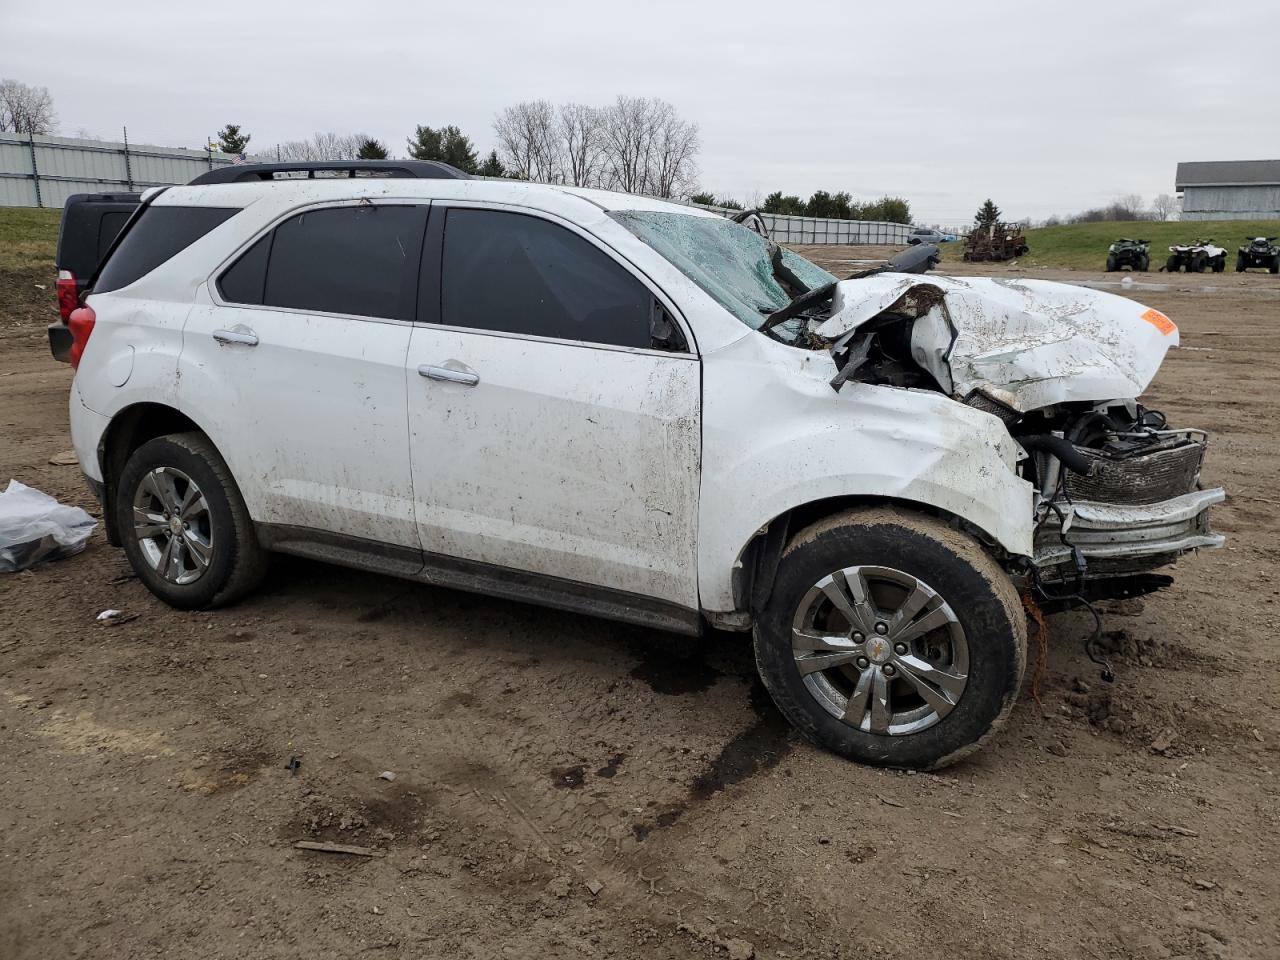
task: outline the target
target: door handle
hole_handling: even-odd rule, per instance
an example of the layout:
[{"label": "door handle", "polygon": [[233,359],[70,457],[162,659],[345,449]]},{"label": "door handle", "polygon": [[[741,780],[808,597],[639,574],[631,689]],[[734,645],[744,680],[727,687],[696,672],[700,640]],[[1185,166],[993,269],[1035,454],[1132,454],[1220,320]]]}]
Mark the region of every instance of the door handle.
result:
[{"label": "door handle", "polygon": [[213,339],[222,344],[234,344],[248,346],[257,346],[260,340],[254,333],[236,330],[218,329],[212,332]]},{"label": "door handle", "polygon": [[455,370],[446,367],[431,365],[419,365],[418,370],[419,374],[432,380],[455,383],[467,386],[473,386],[479,383],[480,377],[474,373]]}]

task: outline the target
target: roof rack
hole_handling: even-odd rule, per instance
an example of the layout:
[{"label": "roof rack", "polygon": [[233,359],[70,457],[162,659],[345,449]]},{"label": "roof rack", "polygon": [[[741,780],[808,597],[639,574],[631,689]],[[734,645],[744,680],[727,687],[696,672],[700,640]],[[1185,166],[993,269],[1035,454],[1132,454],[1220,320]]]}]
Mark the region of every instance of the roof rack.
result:
[{"label": "roof rack", "polygon": [[196,185],[306,179],[376,178],[449,179],[472,179],[470,175],[455,167],[438,161],[408,160],[341,160],[337,161],[311,161],[243,164],[220,167],[201,174],[189,181],[189,185]]}]

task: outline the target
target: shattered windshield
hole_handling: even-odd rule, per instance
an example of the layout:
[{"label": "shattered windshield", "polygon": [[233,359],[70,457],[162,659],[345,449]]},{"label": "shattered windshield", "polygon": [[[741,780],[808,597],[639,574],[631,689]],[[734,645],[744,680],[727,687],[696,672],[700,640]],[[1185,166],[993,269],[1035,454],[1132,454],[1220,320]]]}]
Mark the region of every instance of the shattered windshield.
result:
[{"label": "shattered windshield", "polygon": [[[753,330],[759,328],[770,314],[787,305],[792,299],[773,275],[768,241],[753,231],[728,219],[652,211],[615,211],[609,215],[671,262],[713,298]],[[811,288],[834,282],[835,277],[791,251],[783,249],[782,262],[804,283]]]}]

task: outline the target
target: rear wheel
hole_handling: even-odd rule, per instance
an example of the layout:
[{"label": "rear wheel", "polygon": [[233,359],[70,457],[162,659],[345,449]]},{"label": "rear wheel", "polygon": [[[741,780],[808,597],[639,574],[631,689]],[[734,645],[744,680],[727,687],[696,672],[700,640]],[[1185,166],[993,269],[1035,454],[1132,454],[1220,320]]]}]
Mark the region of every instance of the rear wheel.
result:
[{"label": "rear wheel", "polygon": [[1236,261],[1236,272],[1244,272],[1248,266],[1246,256],[1242,253],[1238,253]]},{"label": "rear wheel", "polygon": [[222,457],[202,433],[180,433],[156,438],[140,446],[129,458],[116,485],[116,516],[125,552],[140,580],[163,601],[182,610],[228,605],[254,588],[265,573],[268,554],[259,547],[246,507]]},{"label": "rear wheel", "polygon": [[1179,268],[1179,261],[1177,256],[1169,256],[1166,262],[1166,268],[1167,272],[1178,272]]},{"label": "rear wheel", "polygon": [[1207,259],[1204,254],[1194,254],[1188,267],[1189,272],[1195,272],[1199,273],[1204,271]]},{"label": "rear wheel", "polygon": [[1220,273],[1224,271],[1226,263],[1225,254],[1212,258],[1211,263],[1213,273]]},{"label": "rear wheel", "polygon": [[1137,263],[1137,270],[1141,272],[1148,272],[1149,268],[1149,256],[1146,254],[1141,254]]},{"label": "rear wheel", "polygon": [[1280,273],[1280,254],[1275,254],[1271,259],[1269,269],[1270,274],[1276,274]]},{"label": "rear wheel", "polygon": [[1117,261],[1114,254],[1109,254],[1106,259],[1105,270],[1107,272],[1115,272],[1117,269]]},{"label": "rear wheel", "polygon": [[939,768],[975,750],[1008,718],[1018,691],[1026,659],[1026,619],[1008,576],[974,540],[938,520],[885,507],[843,513],[803,530],[785,550],[771,597],[756,622],[755,649],[760,675],[780,710],[810,740],[846,758],[872,764],[918,768]]}]

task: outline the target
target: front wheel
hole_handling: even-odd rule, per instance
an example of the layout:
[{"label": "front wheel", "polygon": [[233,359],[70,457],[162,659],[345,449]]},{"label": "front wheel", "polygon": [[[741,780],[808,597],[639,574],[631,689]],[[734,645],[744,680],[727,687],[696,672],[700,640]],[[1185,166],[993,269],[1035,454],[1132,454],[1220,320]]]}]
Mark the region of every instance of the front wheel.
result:
[{"label": "front wheel", "polygon": [[1238,254],[1236,261],[1236,272],[1244,272],[1247,267],[1247,261],[1244,254]]},{"label": "front wheel", "polygon": [[1213,273],[1220,273],[1224,271],[1226,262],[1225,259],[1225,255],[1223,255],[1212,259],[1211,263]]},{"label": "front wheel", "polygon": [[1140,256],[1137,265],[1137,270],[1140,272],[1148,272],[1149,268],[1149,256],[1145,254]]},{"label": "front wheel", "polygon": [[1105,272],[1115,272],[1117,269],[1117,258],[1113,255],[1108,255],[1106,259],[1105,268]]},{"label": "front wheel", "polygon": [[1015,701],[1026,662],[1026,621],[1017,594],[1006,574],[976,541],[938,520],[885,507],[846,512],[815,524],[796,536],[784,553],[770,599],[756,620],[755,649],[760,676],[780,710],[811,741],[851,760],[880,765],[926,769],[944,767],[976,749],[1004,723]]},{"label": "front wheel", "polygon": [[183,433],[159,437],[146,442],[130,455],[116,485],[116,517],[126,555],[142,583],[166,603],[180,609],[201,609],[229,604],[257,586],[266,570],[267,554],[258,544],[246,506],[224,460],[203,433]]},{"label": "front wheel", "polygon": [[1270,262],[1269,271],[1272,274],[1280,274],[1280,253],[1272,257]]}]

